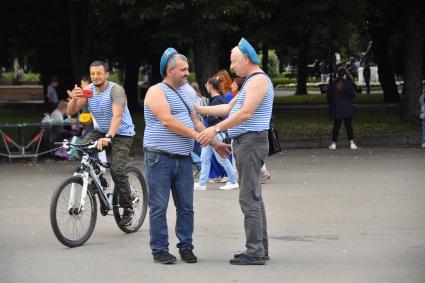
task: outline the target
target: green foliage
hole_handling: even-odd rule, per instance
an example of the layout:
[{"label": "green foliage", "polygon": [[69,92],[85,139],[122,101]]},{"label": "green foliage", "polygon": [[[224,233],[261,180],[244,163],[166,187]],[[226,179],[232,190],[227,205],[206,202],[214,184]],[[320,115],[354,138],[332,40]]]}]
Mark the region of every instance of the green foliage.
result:
[{"label": "green foliage", "polygon": [[[286,113],[276,116],[276,124],[280,138],[302,138],[322,136],[329,136],[332,129],[332,124],[329,120],[326,111],[315,113],[301,111],[296,113]],[[357,109],[353,122],[355,135],[384,134],[411,133],[419,133],[421,129],[418,125],[400,122],[400,114],[398,110],[376,111],[374,112]],[[42,119],[43,115],[42,109],[24,106],[11,109],[0,108],[1,123],[32,122],[38,122]],[[141,142],[145,124],[143,115],[132,115],[136,130],[135,142]],[[28,129],[29,132],[23,133],[25,137],[32,135],[34,129]],[[340,134],[344,137],[345,131],[341,129]],[[314,95],[311,97],[320,97],[320,95]],[[294,98],[300,96],[291,96]]]},{"label": "green foliage", "polygon": [[282,77],[287,78],[296,78],[296,71],[286,71],[281,73]]},{"label": "green foliage", "polygon": [[23,81],[35,82],[36,83],[40,81],[40,75],[39,73],[35,73],[29,72],[24,74]]},{"label": "green foliage", "polygon": [[118,84],[122,85],[124,83],[120,81],[118,75],[118,73],[112,73],[112,71],[109,75],[109,80]]},{"label": "green foliage", "polygon": [[[27,72],[28,73],[24,73],[24,77],[20,80],[23,81],[38,83],[40,80],[40,75],[39,73]],[[2,77],[6,79],[13,80],[15,76],[14,72],[4,72],[3,74],[2,72]]]},{"label": "green foliage", "polygon": [[[353,126],[355,135],[382,135],[389,134],[412,133],[420,133],[420,128],[418,125],[406,123],[400,121],[400,112],[392,109],[387,111],[379,111],[375,112],[365,111],[356,111],[356,114],[353,120]],[[275,122],[280,138],[304,138],[322,136],[331,136],[332,124],[325,112],[323,114],[299,112],[300,113],[292,113],[277,117]],[[345,137],[345,131],[341,130],[340,135]]]},{"label": "green foliage", "polygon": [[195,82],[196,80],[196,74],[193,72],[192,71],[189,75],[188,80],[190,82]]},{"label": "green foliage", "polygon": [[14,72],[3,72],[2,75],[3,78],[10,80],[14,79]]},{"label": "green foliage", "polygon": [[270,79],[272,80],[274,86],[283,86],[289,84],[295,84],[297,82],[296,78],[291,78],[279,77],[275,77]]},{"label": "green foliage", "polygon": [[[277,77],[279,74],[279,60],[276,54],[276,51],[274,50],[268,50],[268,70],[270,77]],[[262,67],[262,60],[263,56],[261,52],[259,55],[260,66]]]}]

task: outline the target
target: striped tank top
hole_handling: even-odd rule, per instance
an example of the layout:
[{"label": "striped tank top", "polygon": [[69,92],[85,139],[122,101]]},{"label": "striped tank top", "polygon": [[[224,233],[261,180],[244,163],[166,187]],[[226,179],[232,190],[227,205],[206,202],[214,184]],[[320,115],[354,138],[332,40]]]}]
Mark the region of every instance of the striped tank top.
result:
[{"label": "striped tank top", "polygon": [[[112,105],[111,90],[116,84],[109,81],[108,86],[104,92],[100,93],[97,92],[96,88],[92,83],[90,86],[93,92],[93,96],[90,98],[88,98],[88,106],[89,110],[95,118],[101,132],[106,133],[110,130],[109,129],[112,117]],[[134,136],[135,134],[134,125],[126,103],[121,122],[117,134],[125,136]]]},{"label": "striped tank top", "polygon": [[[269,128],[273,105],[274,93],[273,85],[269,77],[264,74],[260,74],[267,77],[268,84],[268,88],[267,93],[258,107],[253,114],[252,117],[240,124],[232,128],[228,129],[228,134],[230,138],[235,138],[242,134],[253,131],[261,131],[268,130]],[[231,111],[229,116],[234,115],[237,111],[241,109],[244,103],[246,96],[246,87],[254,76],[253,76],[244,83],[241,89],[238,94],[237,101]]]},{"label": "striped tank top", "polygon": [[[150,109],[145,104],[144,108],[145,126],[143,146],[168,152],[174,154],[184,155],[186,156],[190,155],[193,149],[194,143],[193,139],[176,134],[163,126],[163,125]],[[193,122],[190,116],[194,111],[192,103],[187,92],[187,88],[181,87],[176,90],[181,96],[189,108],[190,114],[183,102],[173,90],[163,83],[160,83],[159,86],[164,92],[167,100],[170,107],[171,113],[174,117],[186,125],[187,127],[194,128]]]}]

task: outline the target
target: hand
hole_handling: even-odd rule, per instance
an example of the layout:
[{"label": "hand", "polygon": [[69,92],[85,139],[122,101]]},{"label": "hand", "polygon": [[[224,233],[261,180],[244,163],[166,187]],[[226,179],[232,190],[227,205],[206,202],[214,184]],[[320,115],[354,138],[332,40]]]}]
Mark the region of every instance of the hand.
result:
[{"label": "hand", "polygon": [[111,141],[111,139],[109,138],[101,138],[96,142],[98,142],[97,147],[99,151],[101,151],[106,147],[108,146]]},{"label": "hand", "polygon": [[231,149],[230,145],[220,142],[216,142],[213,147],[214,147],[214,150],[224,159],[226,159],[230,154],[230,149]]},{"label": "hand", "polygon": [[194,106],[195,113],[199,115],[202,114],[201,107],[198,105],[194,103],[193,104],[193,108]]},{"label": "hand", "polygon": [[217,133],[214,128],[215,127],[209,127],[202,131],[197,139],[197,140],[203,147],[207,146],[216,135]]},{"label": "hand", "polygon": [[194,134],[193,138],[197,141],[200,135],[201,134],[195,131]]},{"label": "hand", "polygon": [[76,85],[75,85],[73,90],[72,91],[68,90],[67,89],[67,94],[73,99],[77,99],[81,97],[83,94],[82,89]]}]

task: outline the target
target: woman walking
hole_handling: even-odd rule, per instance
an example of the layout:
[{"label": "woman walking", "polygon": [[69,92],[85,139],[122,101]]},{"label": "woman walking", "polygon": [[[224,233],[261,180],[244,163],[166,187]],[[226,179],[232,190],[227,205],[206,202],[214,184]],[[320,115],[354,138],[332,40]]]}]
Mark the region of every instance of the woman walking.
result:
[{"label": "woman walking", "polygon": [[[206,190],[206,185],[210,171],[212,154],[213,152],[218,162],[222,165],[226,172],[228,177],[228,182],[224,185],[218,188],[224,190],[229,190],[238,188],[237,178],[236,173],[234,169],[230,160],[221,158],[218,153],[216,153],[210,145],[202,148],[201,157],[201,170],[199,180],[199,182],[194,184],[194,190]],[[219,93],[220,82],[217,78],[213,77],[208,80],[205,86],[207,90],[211,96],[210,103],[211,107],[213,105],[226,104],[226,100],[224,96]],[[206,119],[209,126],[213,126],[222,121],[223,117],[209,116]],[[216,140],[222,141],[224,138],[224,133],[221,133],[216,136]]]}]

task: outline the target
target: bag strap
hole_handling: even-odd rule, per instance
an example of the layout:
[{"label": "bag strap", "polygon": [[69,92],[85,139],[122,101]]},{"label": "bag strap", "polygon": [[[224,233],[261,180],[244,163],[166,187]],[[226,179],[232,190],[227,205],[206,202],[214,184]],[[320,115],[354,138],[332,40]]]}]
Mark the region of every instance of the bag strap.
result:
[{"label": "bag strap", "polygon": [[166,83],[163,82],[166,86],[175,92],[181,100],[185,106],[189,114],[189,116],[191,116],[191,112],[188,106],[179,93],[172,87]]},{"label": "bag strap", "polygon": [[[248,80],[249,79],[254,76],[258,75],[263,74],[268,77],[268,75],[266,73],[262,72],[256,72],[252,74],[245,79],[240,89],[242,89],[245,84]],[[275,116],[271,115],[270,124],[271,127],[274,127],[274,117]]]},{"label": "bag strap", "polygon": [[268,75],[266,73],[262,72],[256,72],[250,75],[246,78],[245,79],[240,89],[242,89],[247,81],[254,76],[258,75],[263,74],[268,77]]}]

